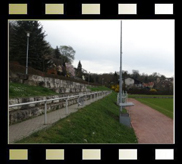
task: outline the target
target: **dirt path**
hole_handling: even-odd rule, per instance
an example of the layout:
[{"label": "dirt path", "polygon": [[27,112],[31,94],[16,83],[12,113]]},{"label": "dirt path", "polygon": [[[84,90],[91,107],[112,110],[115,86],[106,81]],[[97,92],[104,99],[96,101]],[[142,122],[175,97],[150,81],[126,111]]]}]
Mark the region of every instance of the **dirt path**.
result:
[{"label": "dirt path", "polygon": [[126,108],[130,116],[131,120],[132,128],[133,126],[136,135],[138,139],[138,143],[160,144],[173,144],[173,120],[152,108],[134,99],[130,98],[129,97],[128,101],[133,102],[135,105],[131,107],[128,107]]}]

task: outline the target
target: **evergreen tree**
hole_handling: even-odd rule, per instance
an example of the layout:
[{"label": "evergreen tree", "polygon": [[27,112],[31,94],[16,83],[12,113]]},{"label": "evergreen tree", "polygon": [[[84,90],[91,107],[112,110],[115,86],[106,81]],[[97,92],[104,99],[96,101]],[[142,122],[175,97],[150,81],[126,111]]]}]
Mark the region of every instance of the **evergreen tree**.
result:
[{"label": "evergreen tree", "polygon": [[9,43],[9,59],[18,61],[20,64],[25,65],[26,63],[27,40],[27,32],[30,32],[29,42],[28,61],[28,65],[36,69],[43,71],[45,71],[47,66],[48,58],[44,57],[49,54],[50,46],[45,40],[45,32],[43,32],[43,28],[38,21],[16,21],[13,26],[13,33],[10,33],[10,37],[11,39]]},{"label": "evergreen tree", "polygon": [[58,46],[56,46],[56,48],[54,52],[55,53],[54,56],[56,59],[60,59],[61,55],[60,51],[59,50]]},{"label": "evergreen tree", "polygon": [[82,77],[82,73],[83,75],[82,70],[82,65],[80,61],[79,61],[77,69],[77,77],[83,78]]},{"label": "evergreen tree", "polygon": [[77,69],[80,71],[82,71],[82,65],[80,61],[79,61]]},{"label": "evergreen tree", "polygon": [[113,76],[113,80],[114,84],[118,84],[119,83],[118,78],[119,80],[119,75],[117,75],[116,71]]}]

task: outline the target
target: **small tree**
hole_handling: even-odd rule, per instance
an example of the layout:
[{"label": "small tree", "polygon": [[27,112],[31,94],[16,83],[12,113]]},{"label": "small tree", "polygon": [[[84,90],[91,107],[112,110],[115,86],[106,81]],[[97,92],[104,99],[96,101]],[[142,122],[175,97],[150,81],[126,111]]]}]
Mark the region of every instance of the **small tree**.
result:
[{"label": "small tree", "polygon": [[60,57],[63,62],[66,63],[72,63],[73,62],[76,51],[70,46],[60,46],[60,49],[61,57]]},{"label": "small tree", "polygon": [[113,80],[112,80],[114,84],[118,84],[119,75],[117,75],[116,71],[113,76]]},{"label": "small tree", "polygon": [[65,63],[66,67],[67,76],[70,77],[74,77],[75,75],[75,70],[73,66],[69,63]]},{"label": "small tree", "polygon": [[56,48],[54,51],[54,58],[59,59],[60,59],[61,55],[60,51],[57,45]]}]

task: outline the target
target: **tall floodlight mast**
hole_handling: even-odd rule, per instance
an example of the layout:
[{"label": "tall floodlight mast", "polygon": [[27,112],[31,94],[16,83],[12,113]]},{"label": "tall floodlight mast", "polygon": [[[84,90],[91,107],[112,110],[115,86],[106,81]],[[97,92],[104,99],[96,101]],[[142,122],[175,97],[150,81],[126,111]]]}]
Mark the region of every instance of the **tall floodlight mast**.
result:
[{"label": "tall floodlight mast", "polygon": [[[122,104],[122,22],[121,20],[121,25],[120,40],[120,72],[119,87],[119,103]],[[120,105],[120,114],[121,116],[122,109],[122,105]],[[121,120],[121,117],[120,118]]]},{"label": "tall floodlight mast", "polygon": [[127,102],[126,99],[127,99],[126,94],[122,95],[122,20],[121,23],[121,28],[120,43],[120,71],[119,86],[119,105],[120,109],[119,114],[119,121],[120,123],[130,127],[131,126],[129,116],[127,120],[126,118],[123,114],[122,111],[122,107],[134,106],[132,105],[135,105],[131,102]]}]

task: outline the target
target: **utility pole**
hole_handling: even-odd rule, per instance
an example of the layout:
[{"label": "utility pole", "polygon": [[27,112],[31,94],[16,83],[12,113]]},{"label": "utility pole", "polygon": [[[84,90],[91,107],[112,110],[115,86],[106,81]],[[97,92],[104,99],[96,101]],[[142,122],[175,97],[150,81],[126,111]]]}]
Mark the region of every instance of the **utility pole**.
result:
[{"label": "utility pole", "polygon": [[[120,108],[119,115],[119,121],[120,123],[130,127],[131,126],[131,122],[128,114],[127,114],[128,116],[127,117],[123,115],[126,115],[122,113],[122,107],[132,106],[135,105],[131,102],[126,102],[126,98],[126,96],[122,95],[122,22],[121,20],[121,28],[120,43],[120,73],[119,88],[119,104]],[[122,96],[123,96],[123,97],[125,100],[124,102],[122,102]]]},{"label": "utility pole", "polygon": [[[121,22],[121,26],[120,41],[120,73],[119,88],[119,103],[122,103],[122,20]],[[122,112],[122,106],[120,106],[120,112]]]}]

